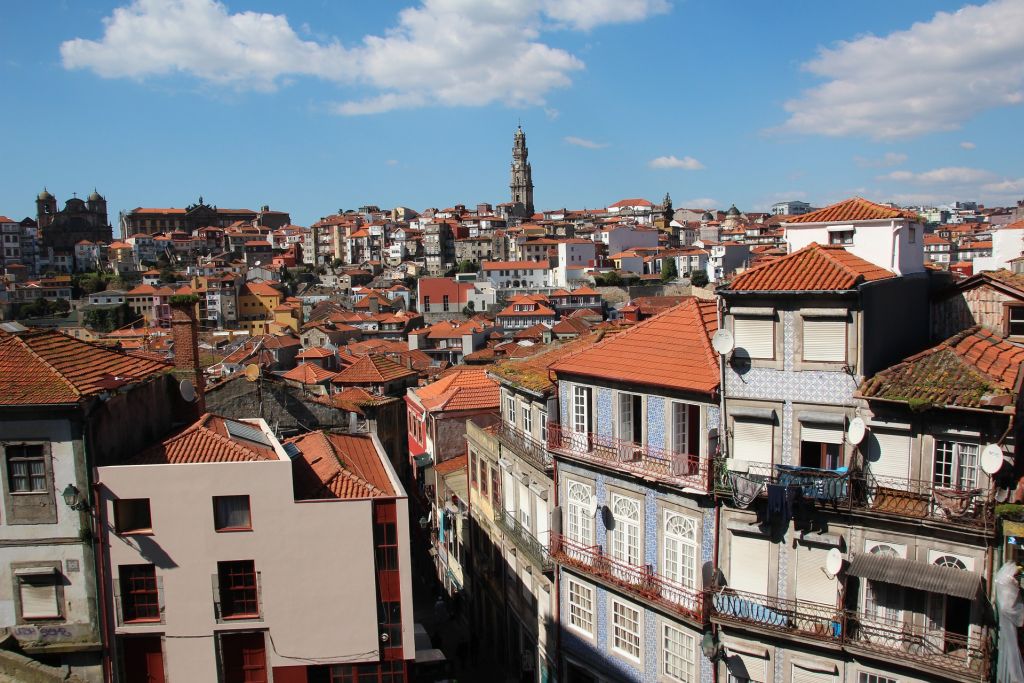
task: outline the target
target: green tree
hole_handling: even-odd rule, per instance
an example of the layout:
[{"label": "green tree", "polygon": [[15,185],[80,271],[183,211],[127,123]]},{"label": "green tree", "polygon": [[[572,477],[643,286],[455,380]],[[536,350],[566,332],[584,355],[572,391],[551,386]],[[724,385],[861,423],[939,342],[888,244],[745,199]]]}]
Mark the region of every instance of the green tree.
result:
[{"label": "green tree", "polygon": [[458,265],[458,273],[475,273],[479,271],[479,265],[473,261],[467,260],[461,260]]},{"label": "green tree", "polygon": [[674,258],[668,258],[663,260],[663,264],[661,274],[661,279],[663,283],[671,282],[678,277],[678,272]]},{"label": "green tree", "polygon": [[169,266],[160,269],[160,280],[165,284],[169,284],[174,283],[177,279],[177,274],[174,269]]},{"label": "green tree", "polygon": [[336,270],[340,268],[344,265],[344,261],[340,258],[335,258],[331,263],[332,269]]},{"label": "green tree", "polygon": [[692,273],[690,281],[693,286],[700,287],[705,287],[709,282],[709,280],[706,272],[702,270],[697,270]]},{"label": "green tree", "polygon": [[86,295],[95,293],[103,290],[106,285],[106,280],[100,273],[85,273],[79,279],[79,286]]},{"label": "green tree", "polygon": [[620,286],[622,283],[622,278],[616,271],[610,271],[599,276],[598,284],[602,286]]},{"label": "green tree", "polygon": [[53,303],[53,309],[56,313],[65,314],[69,312],[71,307],[69,301],[62,298],[57,298]]}]

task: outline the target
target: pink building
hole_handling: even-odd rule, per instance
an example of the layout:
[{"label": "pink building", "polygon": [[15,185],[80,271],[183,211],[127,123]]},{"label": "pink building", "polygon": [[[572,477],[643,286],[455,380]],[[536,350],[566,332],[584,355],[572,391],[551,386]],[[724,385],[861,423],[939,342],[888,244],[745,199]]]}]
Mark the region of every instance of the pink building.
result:
[{"label": "pink building", "polygon": [[415,658],[407,497],[378,440],[374,435],[337,435],[314,432],[280,443],[262,419],[234,420],[206,414],[196,422],[122,465],[98,468],[99,513],[105,533],[101,580],[110,663],[118,680],[307,683],[323,680],[408,681],[408,665]]}]

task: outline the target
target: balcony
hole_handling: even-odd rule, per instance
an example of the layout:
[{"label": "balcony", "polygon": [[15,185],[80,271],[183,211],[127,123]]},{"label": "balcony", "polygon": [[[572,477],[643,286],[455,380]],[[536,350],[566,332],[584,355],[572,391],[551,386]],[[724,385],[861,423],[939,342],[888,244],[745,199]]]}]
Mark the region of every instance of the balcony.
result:
[{"label": "balcony", "polygon": [[497,524],[523,553],[539,568],[544,572],[550,572],[553,568],[553,563],[547,547],[533,536],[529,529],[523,526],[515,516],[507,511],[496,511],[495,520]]},{"label": "balcony", "polygon": [[495,427],[495,434],[504,446],[510,449],[517,455],[541,471],[552,468],[552,458],[542,443],[536,441],[503,420]]},{"label": "balcony", "polygon": [[868,619],[855,613],[848,613],[847,620],[849,627],[845,640],[847,648],[854,652],[862,651],[889,659],[904,660],[948,674],[958,674],[962,680],[987,680],[991,656],[987,633],[969,636],[928,629],[899,620],[895,621],[872,618]]},{"label": "balcony", "polygon": [[949,488],[938,486],[930,481],[891,477],[879,477],[866,470],[843,471],[749,462],[746,472],[730,469],[727,460],[719,459],[715,464],[715,491],[738,500],[764,494],[768,484],[799,487],[804,499],[827,503],[838,509],[936,522],[947,525],[980,529],[990,532],[994,529],[994,503],[992,492],[979,488]]},{"label": "balcony", "polygon": [[638,566],[612,558],[604,553],[600,545],[588,546],[551,532],[551,555],[557,563],[574,569],[612,585],[632,596],[656,605],[693,622],[701,624],[706,613],[705,595],[700,591],[660,576],[649,566]]},{"label": "balcony", "polygon": [[812,602],[781,598],[726,589],[718,591],[709,591],[712,618],[718,622],[733,623],[771,631],[829,642],[841,642],[843,635],[843,614],[839,608]]},{"label": "balcony", "polygon": [[710,475],[709,460],[696,455],[686,454],[603,435],[570,431],[557,424],[550,424],[548,428],[548,449],[574,459],[632,473],[640,478],[662,482],[702,492],[709,491]]}]

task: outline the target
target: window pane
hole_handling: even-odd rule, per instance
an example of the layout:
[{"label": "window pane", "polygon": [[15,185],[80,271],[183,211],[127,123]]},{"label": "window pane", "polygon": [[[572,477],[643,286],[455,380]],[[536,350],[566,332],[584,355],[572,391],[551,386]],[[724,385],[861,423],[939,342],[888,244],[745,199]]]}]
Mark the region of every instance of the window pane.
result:
[{"label": "window pane", "polygon": [[249,496],[214,496],[215,518],[215,530],[238,529],[251,529],[251,521]]}]

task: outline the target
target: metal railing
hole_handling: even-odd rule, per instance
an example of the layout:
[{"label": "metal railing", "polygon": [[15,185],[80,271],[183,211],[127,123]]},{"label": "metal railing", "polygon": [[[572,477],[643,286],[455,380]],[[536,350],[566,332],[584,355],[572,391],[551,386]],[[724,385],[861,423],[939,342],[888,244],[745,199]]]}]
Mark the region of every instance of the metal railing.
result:
[{"label": "metal railing", "polygon": [[[955,526],[992,530],[994,526],[994,501],[991,489],[976,488],[944,487],[927,480],[874,475],[870,470],[855,470],[844,472],[756,462],[747,463],[743,471],[731,470],[727,460],[719,458],[714,463],[714,488],[717,493],[738,499],[752,491],[763,496],[765,487],[757,488],[755,483],[794,486],[800,489],[804,498],[830,504],[836,508],[933,521]],[[751,481],[744,492],[733,486],[733,479]]]},{"label": "metal railing", "polygon": [[496,425],[495,433],[502,444],[535,467],[541,470],[551,469],[553,461],[544,444],[533,439],[504,420]]},{"label": "metal railing", "polygon": [[751,625],[766,629],[819,640],[840,642],[844,634],[843,611],[837,607],[801,600],[781,598],[727,589],[722,590],[709,589],[711,611],[716,620]]},{"label": "metal railing", "polygon": [[697,455],[678,452],[650,445],[638,444],[629,440],[591,433],[575,432],[565,429],[560,424],[549,424],[548,429],[548,449],[566,456],[600,464],[648,478],[652,478],[668,483],[705,492],[709,490],[711,468],[708,458],[702,458]]},{"label": "metal railing", "polygon": [[550,545],[551,555],[557,562],[599,578],[618,587],[624,592],[662,607],[693,621],[702,622],[707,611],[705,605],[706,596],[702,591],[688,587],[659,575],[648,565],[641,566],[615,559],[605,554],[600,545],[588,546],[574,541],[564,536],[552,533]]},{"label": "metal railing", "polygon": [[969,672],[979,679],[987,679],[991,658],[987,634],[983,633],[967,636],[950,632],[926,628],[899,620],[892,620],[870,617],[851,612],[847,616],[848,629],[844,639],[850,648],[868,651],[888,657],[896,657],[941,669],[959,672]]},{"label": "metal railing", "polygon": [[545,571],[550,571],[553,566],[553,562],[549,554],[547,546],[539,541],[514,515],[504,510],[496,511],[495,522],[511,539],[520,550],[532,560],[535,565]]}]

